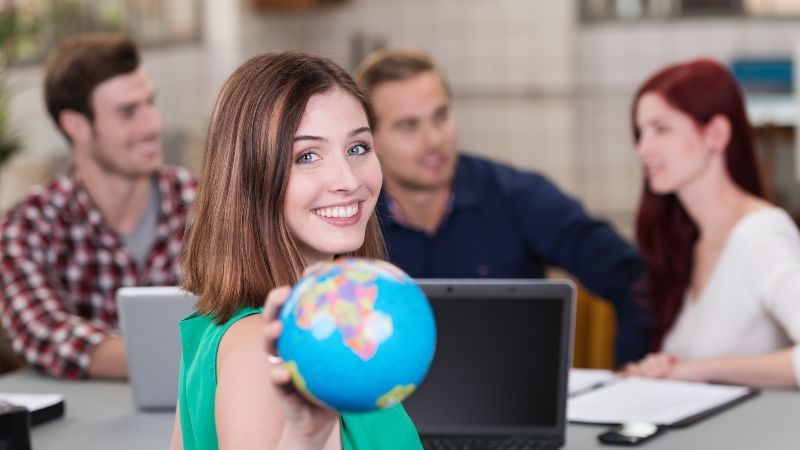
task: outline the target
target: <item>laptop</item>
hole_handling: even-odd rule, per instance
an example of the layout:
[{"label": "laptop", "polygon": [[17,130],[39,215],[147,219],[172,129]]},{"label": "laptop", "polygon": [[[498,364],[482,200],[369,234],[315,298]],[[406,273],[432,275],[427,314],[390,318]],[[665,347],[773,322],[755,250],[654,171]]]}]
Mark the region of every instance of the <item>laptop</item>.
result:
[{"label": "laptop", "polygon": [[162,410],[175,409],[177,401],[178,381],[181,353],[180,344],[179,321],[191,314],[194,310],[196,300],[193,295],[176,287],[125,287],[118,289],[116,296],[120,323],[126,350],[129,379],[135,404],[141,410]]},{"label": "laptop", "polygon": [[557,449],[564,445],[568,372],[570,367],[574,319],[575,287],[570,281],[459,279],[417,279],[418,284],[430,300],[437,324],[437,348],[430,371],[415,393],[404,401],[404,406],[419,431],[426,449],[536,448]]}]

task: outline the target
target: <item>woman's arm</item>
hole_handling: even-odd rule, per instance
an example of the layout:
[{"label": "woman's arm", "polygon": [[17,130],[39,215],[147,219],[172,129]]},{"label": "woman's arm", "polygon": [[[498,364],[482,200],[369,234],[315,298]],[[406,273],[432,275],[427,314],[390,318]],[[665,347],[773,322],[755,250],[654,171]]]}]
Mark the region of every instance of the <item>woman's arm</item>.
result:
[{"label": "woman's arm", "polygon": [[669,378],[703,381],[711,381],[738,384],[768,388],[797,388],[798,384],[793,361],[794,347],[757,355],[716,357],[690,361],[680,360],[676,362],[669,374]]},{"label": "woman's arm", "polygon": [[663,353],[649,355],[638,363],[629,364],[623,371],[623,375],[678,379],[692,381],[710,381],[770,388],[798,388],[798,381],[794,367],[794,354],[797,350],[793,347],[772,352],[757,355],[717,357],[694,360],[683,360],[674,355]]},{"label": "woman's arm", "polygon": [[[217,355],[217,382],[215,413],[219,449],[314,449],[331,448],[324,445],[329,439],[338,444],[338,435],[332,437],[338,430],[338,415],[332,410],[310,404],[294,390],[288,372],[279,364],[269,363],[264,345],[265,336],[270,346],[281,333],[280,321],[267,321],[263,315],[251,315],[238,321],[230,327],[223,337]],[[274,313],[288,294],[288,290],[280,289],[270,294],[265,314],[275,318]]]},{"label": "woman's arm", "polygon": [[183,450],[183,445],[181,428],[180,421],[180,412],[179,405],[176,405],[176,410],[172,437],[170,446],[170,450]]}]

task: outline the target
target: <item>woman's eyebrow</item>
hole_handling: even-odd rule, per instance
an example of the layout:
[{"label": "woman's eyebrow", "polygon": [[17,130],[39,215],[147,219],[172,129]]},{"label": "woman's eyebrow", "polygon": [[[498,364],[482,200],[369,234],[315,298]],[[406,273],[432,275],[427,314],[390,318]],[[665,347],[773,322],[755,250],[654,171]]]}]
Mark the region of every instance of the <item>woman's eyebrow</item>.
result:
[{"label": "woman's eyebrow", "polygon": [[[326,142],[329,140],[326,138],[321,136],[307,135],[299,135],[294,138],[294,142],[301,141],[315,141]],[[352,130],[348,133],[348,137],[352,137],[365,132],[371,132],[370,127],[361,127]]]}]

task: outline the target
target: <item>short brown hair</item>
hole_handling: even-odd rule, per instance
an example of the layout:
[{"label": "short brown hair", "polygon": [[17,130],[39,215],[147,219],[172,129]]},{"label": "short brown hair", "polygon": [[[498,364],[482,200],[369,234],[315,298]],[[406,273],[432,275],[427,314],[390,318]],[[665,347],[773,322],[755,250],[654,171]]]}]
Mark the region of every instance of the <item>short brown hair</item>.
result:
[{"label": "short brown hair", "polygon": [[364,58],[355,71],[355,79],[363,90],[370,96],[375,87],[384,82],[405,80],[425,72],[434,72],[442,82],[449,96],[450,91],[447,81],[428,54],[423,51],[415,49],[385,49],[376,51]]},{"label": "short brown hair", "polygon": [[[283,216],[283,207],[292,161],[293,140],[311,96],[339,87],[353,95],[363,106],[370,127],[374,127],[374,117],[369,102],[348,74],[328,59],[299,52],[266,53],[252,58],[239,67],[225,83],[216,101],[208,127],[202,173],[182,259],[184,271],[182,287],[199,296],[197,307],[200,313],[209,315],[219,323],[224,323],[241,308],[261,306],[270,290],[278,286],[295,283],[303,272],[305,263]],[[375,211],[368,222],[363,246],[349,255],[383,259],[385,250]]]},{"label": "short brown hair", "polygon": [[101,83],[115,76],[132,72],[138,68],[140,62],[139,53],[135,44],[122,34],[110,33],[88,33],[68,37],[61,40],[48,56],[45,68],[45,99],[47,108],[50,115],[60,130],[59,115],[63,110],[72,110],[81,113],[93,121],[94,113],[91,103],[92,92]]}]

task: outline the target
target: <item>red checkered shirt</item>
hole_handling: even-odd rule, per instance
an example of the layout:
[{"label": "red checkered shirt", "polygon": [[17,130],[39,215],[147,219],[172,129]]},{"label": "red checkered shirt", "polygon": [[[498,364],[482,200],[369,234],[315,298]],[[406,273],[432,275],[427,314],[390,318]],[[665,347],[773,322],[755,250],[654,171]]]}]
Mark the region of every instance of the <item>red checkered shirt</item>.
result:
[{"label": "red checkered shirt", "polygon": [[87,376],[94,347],[108,336],[119,333],[115,293],[122,286],[176,285],[180,276],[180,251],[188,210],[196,192],[196,181],[185,168],[165,167],[158,173],[161,202],[155,239],[144,269],[140,272],[133,257],[126,252],[121,236],[107,224],[73,171],[43,187],[35,187],[20,204],[0,216],[0,322],[8,334],[14,350],[30,364],[54,376],[68,378],[82,378]]}]

